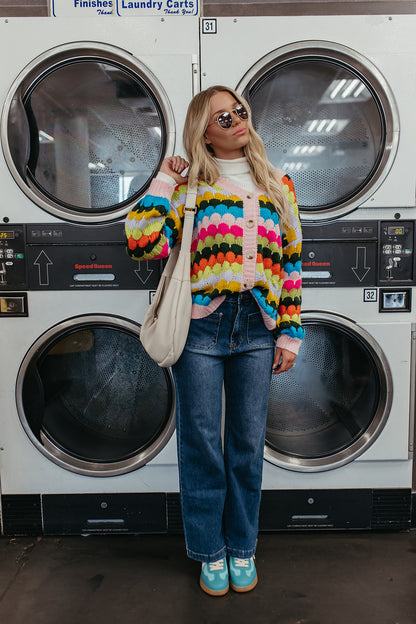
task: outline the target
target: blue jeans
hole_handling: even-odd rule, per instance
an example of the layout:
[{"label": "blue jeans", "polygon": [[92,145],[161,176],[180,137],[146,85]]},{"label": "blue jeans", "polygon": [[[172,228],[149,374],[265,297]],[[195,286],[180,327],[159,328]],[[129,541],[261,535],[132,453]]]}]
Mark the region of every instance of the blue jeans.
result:
[{"label": "blue jeans", "polygon": [[[271,331],[266,328],[257,304],[249,292],[228,296],[217,310],[205,318],[192,320],[186,346],[180,358],[173,368],[177,400],[176,412],[181,502],[187,552],[188,556],[202,562],[214,561],[227,555],[244,558],[250,558],[256,550],[267,410],[274,352],[274,340]],[[222,392],[224,386],[226,400],[223,448],[222,443]]]}]

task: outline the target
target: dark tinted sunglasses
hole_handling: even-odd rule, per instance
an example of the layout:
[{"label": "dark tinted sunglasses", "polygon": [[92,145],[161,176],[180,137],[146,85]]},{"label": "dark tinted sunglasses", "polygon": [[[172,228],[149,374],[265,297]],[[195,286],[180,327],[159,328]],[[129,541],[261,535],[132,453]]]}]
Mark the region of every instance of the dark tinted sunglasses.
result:
[{"label": "dark tinted sunglasses", "polygon": [[208,125],[208,127],[214,123],[218,123],[219,126],[224,129],[227,129],[231,127],[233,123],[232,113],[238,117],[243,120],[248,120],[248,113],[245,107],[241,104],[238,104],[231,112],[225,112],[220,114],[215,120],[215,121]]}]

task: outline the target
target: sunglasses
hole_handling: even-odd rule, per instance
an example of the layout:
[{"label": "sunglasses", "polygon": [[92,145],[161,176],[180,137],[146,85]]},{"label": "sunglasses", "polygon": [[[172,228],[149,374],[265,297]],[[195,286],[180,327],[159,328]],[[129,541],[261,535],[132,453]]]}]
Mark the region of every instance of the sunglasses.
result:
[{"label": "sunglasses", "polygon": [[208,124],[208,127],[216,123],[223,129],[227,129],[231,127],[233,123],[233,119],[231,113],[237,116],[242,120],[248,120],[248,113],[245,107],[241,104],[238,104],[231,112],[224,112],[219,115],[212,123]]}]

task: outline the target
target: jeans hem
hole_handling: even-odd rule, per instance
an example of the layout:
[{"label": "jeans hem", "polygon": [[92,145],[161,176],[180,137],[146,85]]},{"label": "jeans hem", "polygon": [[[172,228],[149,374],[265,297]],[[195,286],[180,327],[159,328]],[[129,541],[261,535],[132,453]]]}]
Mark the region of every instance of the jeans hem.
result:
[{"label": "jeans hem", "polygon": [[191,550],[187,548],[187,556],[192,559],[203,563],[207,563],[214,562],[227,556],[227,548],[224,546],[222,549],[211,555],[202,554],[200,553],[196,553]]},{"label": "jeans hem", "polygon": [[254,556],[256,551],[256,547],[255,547],[251,549],[239,549],[227,548],[227,552],[228,556],[236,558],[247,559],[248,559]]},{"label": "jeans hem", "polygon": [[256,552],[256,547],[249,549],[237,549],[226,547],[223,548],[219,551],[211,555],[207,555],[199,553],[196,553],[191,550],[187,548],[186,552],[189,558],[203,563],[207,563],[214,562],[227,556],[231,557],[244,559],[248,559],[254,556]]}]

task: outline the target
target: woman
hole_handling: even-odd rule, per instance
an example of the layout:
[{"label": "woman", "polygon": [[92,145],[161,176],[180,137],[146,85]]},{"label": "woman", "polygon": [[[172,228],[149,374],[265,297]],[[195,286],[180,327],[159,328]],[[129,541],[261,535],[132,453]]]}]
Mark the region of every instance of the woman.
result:
[{"label": "woman", "polygon": [[[300,269],[301,233],[294,190],[290,177],[270,167],[261,139],[253,129],[248,103],[228,87],[216,86],[197,94],[189,105],[184,132],[184,144],[189,162],[178,156],[165,159],[147,194],[129,214],[126,223],[129,253],[135,259],[164,258],[180,239],[187,184],[198,180],[197,208],[191,251],[192,317],[186,347],[173,369],[177,400],[177,433],[181,499],[187,554],[202,563],[200,585],[209,595],[224,595],[230,587],[239,592],[251,591],[257,583],[254,555],[256,549],[267,409],[271,374],[288,371],[293,366],[303,335],[299,317],[301,296]],[[222,390],[224,386],[226,403],[222,448]],[[188,178],[182,175],[188,167]]]}]

